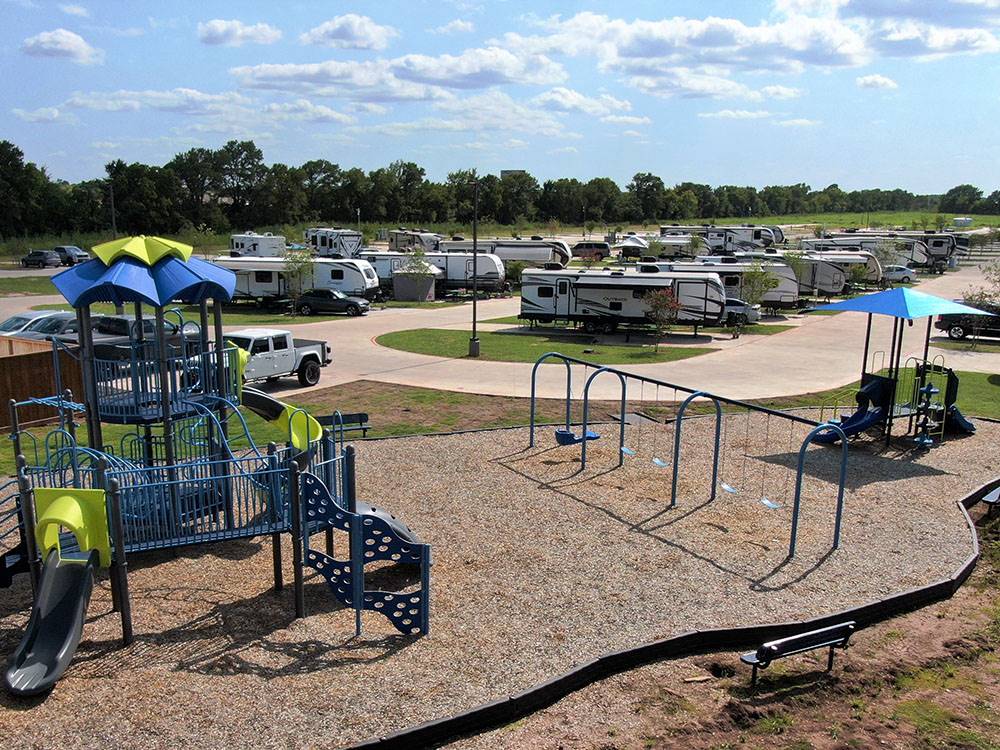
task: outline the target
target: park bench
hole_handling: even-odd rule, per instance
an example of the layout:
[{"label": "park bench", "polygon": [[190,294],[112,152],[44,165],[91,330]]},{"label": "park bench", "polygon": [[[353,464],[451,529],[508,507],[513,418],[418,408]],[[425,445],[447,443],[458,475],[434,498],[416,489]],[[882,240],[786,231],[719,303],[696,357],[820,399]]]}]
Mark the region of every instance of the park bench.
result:
[{"label": "park bench", "polygon": [[342,413],[338,421],[336,415],[324,416],[317,417],[317,420],[321,426],[329,427],[336,437],[338,430],[342,428],[344,433],[351,432],[361,431],[363,437],[367,437],[367,432],[370,428],[368,421],[370,416],[366,413]]},{"label": "park bench", "polygon": [[740,656],[742,662],[752,666],[751,689],[757,685],[758,669],[765,669],[775,660],[793,655],[827,647],[829,651],[827,669],[828,673],[833,666],[835,648],[847,649],[850,638],[856,628],[856,623],[851,621],[764,643],[755,651]]}]

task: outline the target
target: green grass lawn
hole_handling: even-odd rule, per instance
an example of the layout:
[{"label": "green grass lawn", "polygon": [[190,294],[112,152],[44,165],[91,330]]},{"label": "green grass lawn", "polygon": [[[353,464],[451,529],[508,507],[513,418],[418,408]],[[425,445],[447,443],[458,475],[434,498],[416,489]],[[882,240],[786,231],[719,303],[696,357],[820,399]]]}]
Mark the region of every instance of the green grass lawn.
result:
[{"label": "green grass lawn", "polygon": [[24,277],[6,277],[0,278],[0,296],[21,295],[46,295],[57,294],[58,292],[48,276],[26,276]]},{"label": "green grass lawn", "polygon": [[[534,362],[544,353],[554,351],[601,364],[637,364],[675,361],[715,351],[709,348],[662,346],[656,352],[652,346],[624,345],[599,345],[578,341],[577,337],[546,332],[533,335],[512,333],[484,332],[480,334],[481,346],[481,359],[491,361]],[[385,334],[375,340],[380,345],[416,353],[453,358],[467,357],[470,332],[438,329],[416,329]]]},{"label": "green grass lawn", "polygon": [[932,341],[931,346],[935,348],[958,351],[986,353],[995,353],[1000,352],[1000,341],[994,340],[981,340],[977,341],[963,340],[959,341],[955,340],[949,340],[947,341]]}]

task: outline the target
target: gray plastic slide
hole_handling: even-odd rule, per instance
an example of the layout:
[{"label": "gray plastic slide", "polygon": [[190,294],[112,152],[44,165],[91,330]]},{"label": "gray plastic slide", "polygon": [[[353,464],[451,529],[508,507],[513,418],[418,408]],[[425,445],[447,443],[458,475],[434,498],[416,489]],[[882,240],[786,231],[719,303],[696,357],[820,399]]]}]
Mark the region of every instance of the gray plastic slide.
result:
[{"label": "gray plastic slide", "polygon": [[3,677],[5,688],[14,695],[29,696],[41,694],[51,689],[69,666],[79,642],[94,581],[94,570],[98,563],[98,553],[94,550],[87,560],[60,559],[58,552],[53,549],[49,554],[42,570],[37,596],[26,630]]}]

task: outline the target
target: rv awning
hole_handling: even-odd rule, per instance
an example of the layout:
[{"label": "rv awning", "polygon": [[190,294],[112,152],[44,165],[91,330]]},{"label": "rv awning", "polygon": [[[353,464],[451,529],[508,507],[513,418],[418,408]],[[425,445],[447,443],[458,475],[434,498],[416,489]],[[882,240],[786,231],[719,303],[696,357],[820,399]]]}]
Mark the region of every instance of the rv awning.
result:
[{"label": "rv awning", "polygon": [[76,308],[99,302],[122,304],[129,302],[142,302],[160,308],[175,300],[186,303],[198,303],[206,299],[230,300],[235,289],[235,274],[231,271],[193,257],[185,262],[174,256],[166,256],[151,266],[130,257],[121,257],[109,266],[97,258],[74,266],[52,277],[52,282],[71,305]]},{"label": "rv awning", "polygon": [[956,302],[907,288],[898,288],[816,307],[817,311],[855,311],[883,315],[910,320],[936,315],[952,314],[990,315],[990,313]]}]

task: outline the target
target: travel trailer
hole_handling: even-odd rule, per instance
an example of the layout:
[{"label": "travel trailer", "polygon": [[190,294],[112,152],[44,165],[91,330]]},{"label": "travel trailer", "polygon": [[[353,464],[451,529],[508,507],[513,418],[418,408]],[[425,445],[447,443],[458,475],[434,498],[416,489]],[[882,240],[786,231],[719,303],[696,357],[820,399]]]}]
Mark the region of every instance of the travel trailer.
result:
[{"label": "travel trailer", "polygon": [[249,231],[242,234],[233,234],[230,238],[230,257],[282,257],[286,252],[286,242],[285,237],[269,233],[259,234]]},{"label": "travel trailer", "polygon": [[[218,265],[236,273],[236,285],[234,299],[249,299],[263,302],[285,299],[288,295],[285,262],[282,258],[223,258],[216,261]],[[373,299],[379,295],[379,282],[377,274],[367,261],[358,259],[334,259],[318,258],[313,260],[311,272],[302,282],[301,290],[316,289],[338,290],[348,295]]]},{"label": "travel trailer", "polygon": [[686,325],[705,326],[718,325],[724,316],[726,294],[718,275],[711,273],[681,273],[675,272],[643,273],[636,270],[612,269],[591,270],[547,269],[527,269],[522,274],[521,319],[540,322],[567,321],[580,324],[588,331],[613,332],[621,324],[649,324],[649,308],[645,297],[651,291],[670,289],[681,304],[676,322]]},{"label": "travel trailer", "polygon": [[679,257],[692,257],[709,254],[711,250],[706,240],[702,236],[686,234],[660,236],[653,240],[658,247],[648,249],[646,255],[652,255],[655,248],[656,256],[661,258],[666,257],[670,258]]},{"label": "travel trailer", "polygon": [[[520,261],[536,264],[540,266],[546,263],[556,263],[566,267],[572,258],[572,253],[567,243],[556,239],[521,239],[481,238],[477,241],[479,253],[489,253],[495,255],[505,262]],[[442,240],[438,245],[438,252],[456,252],[471,253],[473,248],[472,240],[456,239],[454,240]]]},{"label": "travel trailer", "polygon": [[882,277],[882,266],[876,257],[870,252],[858,250],[854,251],[846,249],[840,250],[826,250],[822,252],[806,253],[806,255],[819,258],[844,270],[850,282],[853,275],[852,269],[862,265],[865,270],[862,280],[868,283],[878,283]]},{"label": "travel trailer", "polygon": [[445,238],[438,234],[417,230],[409,230],[401,228],[388,231],[389,250],[393,252],[411,252],[418,249],[428,252],[434,252],[438,250],[438,243]]},{"label": "travel trailer", "polygon": [[306,229],[304,233],[305,244],[316,254],[321,257],[331,257],[350,258],[355,256],[361,250],[363,242],[363,235],[355,230],[336,227],[332,228],[314,228]]},{"label": "travel trailer", "polygon": [[664,225],[659,228],[661,237],[692,234],[704,237],[713,250],[731,250],[741,248],[766,247],[784,242],[784,235],[781,229],[775,226],[755,225]]},{"label": "travel trailer", "polygon": [[708,272],[717,274],[722,280],[727,297],[745,298],[743,275],[759,266],[774,276],[778,282],[775,287],[765,292],[759,303],[766,308],[793,308],[798,305],[800,284],[792,268],[785,264],[773,262],[766,263],[750,261],[735,257],[717,256],[711,260],[697,259],[687,262],[672,262],[645,264],[639,264],[639,270],[645,272],[657,272],[680,271],[689,273]]},{"label": "travel trailer", "polygon": [[[830,296],[842,293],[847,281],[845,273],[841,268],[822,259],[822,255],[812,255],[795,253],[796,259],[794,264],[785,260],[786,253],[772,248],[764,250],[736,253],[733,257],[741,261],[749,262],[758,261],[764,263],[784,263],[792,269],[798,280],[800,295],[811,295]],[[730,256],[698,256],[697,261],[730,262]]]},{"label": "travel trailer", "polygon": [[[472,253],[425,253],[423,259],[443,272],[437,283],[442,290],[472,289],[474,277],[477,289],[488,292],[499,292],[505,287],[505,271],[503,263],[499,257],[486,253],[479,254],[475,261],[478,266],[478,275],[474,270],[474,262]],[[406,266],[414,256],[410,253],[368,251],[360,254],[358,258],[367,261],[375,270],[383,289],[391,289],[393,274]]]},{"label": "travel trailer", "polygon": [[968,250],[968,235],[959,233],[947,232],[938,232],[933,230],[921,231],[897,231],[861,229],[857,230],[847,230],[837,235],[848,237],[865,237],[876,236],[890,238],[903,238],[919,240],[926,245],[926,251],[930,257],[930,266],[940,271],[947,267],[948,261],[956,254],[961,255]]},{"label": "travel trailer", "polygon": [[875,235],[862,235],[854,233],[835,233],[829,237],[817,239],[804,239],[799,243],[803,250],[809,252],[822,252],[829,249],[840,250],[861,250],[877,254],[883,244],[890,246],[894,254],[888,264],[896,264],[916,268],[929,267],[933,262],[926,244],[921,240],[912,238]]}]

